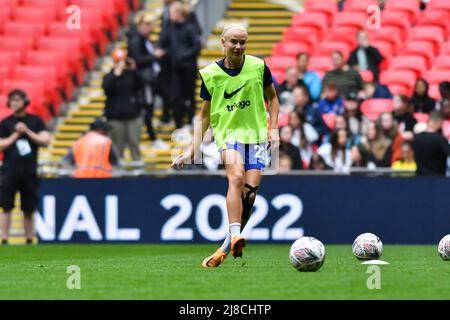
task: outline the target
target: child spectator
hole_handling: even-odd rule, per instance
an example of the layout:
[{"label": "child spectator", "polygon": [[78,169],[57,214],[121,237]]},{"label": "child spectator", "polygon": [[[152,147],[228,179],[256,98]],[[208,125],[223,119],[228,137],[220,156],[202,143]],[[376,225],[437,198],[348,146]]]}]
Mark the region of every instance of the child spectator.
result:
[{"label": "child spectator", "polygon": [[335,84],[332,80],[324,86],[324,91],[322,95],[323,98],[319,101],[318,109],[320,114],[332,113],[336,114],[340,114],[344,112],[344,106],[343,99],[339,95]]}]

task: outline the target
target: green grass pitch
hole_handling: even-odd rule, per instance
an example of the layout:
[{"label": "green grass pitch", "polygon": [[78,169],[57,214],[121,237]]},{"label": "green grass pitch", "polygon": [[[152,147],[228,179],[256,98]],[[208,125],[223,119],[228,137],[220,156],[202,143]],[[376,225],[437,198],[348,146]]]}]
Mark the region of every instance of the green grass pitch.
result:
[{"label": "green grass pitch", "polygon": [[[367,266],[362,265],[352,254],[350,245],[328,245],[324,265],[318,272],[302,273],[295,270],[288,260],[289,245],[266,245],[250,243],[244,252],[244,258],[235,260],[230,256],[218,269],[204,269],[199,265],[205,256],[211,254],[216,247],[211,245],[62,245],[10,246],[0,247],[0,299],[450,299],[450,261],[442,261],[438,255],[436,246],[385,246],[382,258],[391,265],[381,266],[381,289],[367,289],[368,276]],[[67,267],[71,265],[78,265],[81,271],[81,290],[69,290],[66,285],[68,277]]]}]

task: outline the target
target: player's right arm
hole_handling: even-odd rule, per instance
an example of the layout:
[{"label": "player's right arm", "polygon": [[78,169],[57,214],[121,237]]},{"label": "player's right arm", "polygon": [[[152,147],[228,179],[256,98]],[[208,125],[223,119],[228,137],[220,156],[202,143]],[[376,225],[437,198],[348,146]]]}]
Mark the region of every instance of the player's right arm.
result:
[{"label": "player's right arm", "polygon": [[175,169],[183,169],[184,164],[193,163],[193,160],[197,154],[205,133],[208,129],[210,125],[210,109],[211,105],[210,101],[203,100],[199,116],[194,123],[194,129],[192,142],[190,146],[187,151],[179,155],[173,162],[171,167]]}]

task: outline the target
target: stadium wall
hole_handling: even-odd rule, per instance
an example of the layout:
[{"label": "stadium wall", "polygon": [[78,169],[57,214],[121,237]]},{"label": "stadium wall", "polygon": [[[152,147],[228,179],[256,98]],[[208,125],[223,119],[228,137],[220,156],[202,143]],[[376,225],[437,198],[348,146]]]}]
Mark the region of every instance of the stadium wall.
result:
[{"label": "stadium wall", "polygon": [[[416,178],[305,176],[265,176],[257,199],[254,213],[245,234],[251,242],[290,242],[304,235],[310,235],[318,238],[325,243],[351,243],[359,233],[372,232],[380,236],[384,243],[411,244],[437,243],[441,237],[450,232],[450,181],[445,178]],[[91,242],[165,243],[172,242],[200,243],[221,241],[227,232],[226,203],[225,198],[227,183],[224,177],[183,177],[94,180],[52,179],[43,180],[41,187],[41,202],[36,221],[38,235],[41,242]]]}]

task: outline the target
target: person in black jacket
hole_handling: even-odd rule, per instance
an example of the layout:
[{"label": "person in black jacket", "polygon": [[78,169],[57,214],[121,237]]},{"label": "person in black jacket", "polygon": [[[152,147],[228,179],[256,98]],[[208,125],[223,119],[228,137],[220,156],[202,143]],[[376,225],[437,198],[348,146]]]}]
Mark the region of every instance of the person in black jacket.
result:
[{"label": "person in black jacket", "polygon": [[141,86],[141,82],[136,70],[136,65],[133,59],[127,57],[127,52],[123,49],[118,48],[113,51],[112,55],[114,62],[114,68],[107,74],[103,77],[103,88],[107,98],[105,108],[105,116],[112,128],[110,132],[111,137],[121,157],[123,158],[126,145],[128,145],[133,160],[138,162],[141,158],[139,148],[142,125],[142,108],[138,100],[138,93]]},{"label": "person in black jacket", "polygon": [[414,91],[410,102],[414,108],[414,112],[425,113],[429,113],[434,110],[435,110],[436,106],[436,101],[428,95],[428,91],[429,85],[426,79],[418,78],[415,84]]},{"label": "person in black jacket", "polygon": [[358,32],[357,37],[358,47],[352,51],[348,60],[348,65],[358,70],[370,70],[373,74],[375,82],[378,82],[379,74],[379,65],[382,61],[383,57],[380,53],[376,47],[370,46],[367,33],[362,30]]},{"label": "person in black jacket", "polygon": [[170,104],[173,114],[175,122],[177,128],[181,128],[184,123],[184,119],[187,114],[190,124],[195,112],[195,87],[197,76],[197,59],[201,48],[201,44],[197,26],[188,20],[189,14],[181,3],[177,1],[171,4],[169,10],[170,22],[160,36],[160,44],[170,62],[171,71],[170,84]]},{"label": "person in black jacket", "polygon": [[450,155],[450,146],[446,138],[442,135],[443,115],[440,111],[435,110],[430,113],[426,131],[415,135],[413,143],[418,175],[439,175],[444,176],[446,173],[446,167],[447,159]]},{"label": "person in black jacket", "polygon": [[152,123],[154,108],[154,97],[157,93],[163,100],[163,105],[165,108],[168,104],[168,94],[166,90],[168,81],[161,78],[164,74],[162,73],[161,60],[164,55],[164,51],[157,47],[157,45],[151,42],[149,38],[155,26],[156,20],[149,14],[143,11],[136,15],[134,22],[135,24],[127,34],[128,42],[128,51],[129,57],[133,59],[136,63],[138,73],[142,81],[142,86],[138,94],[139,103],[142,105],[145,111],[145,123],[150,141],[157,140]]}]

